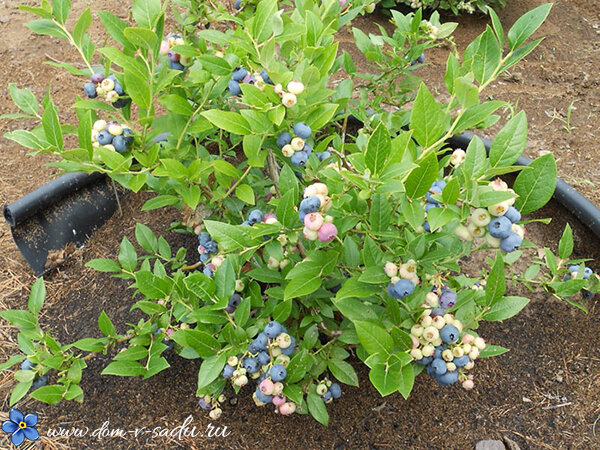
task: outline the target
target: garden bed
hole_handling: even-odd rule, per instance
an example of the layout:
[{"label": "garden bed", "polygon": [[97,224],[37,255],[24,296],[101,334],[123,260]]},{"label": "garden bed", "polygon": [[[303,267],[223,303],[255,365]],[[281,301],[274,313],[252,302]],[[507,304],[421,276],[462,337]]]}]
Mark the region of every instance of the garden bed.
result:
[{"label": "garden bed", "polygon": [[[477,364],[477,386],[468,393],[457,388],[441,389],[429,377],[418,376],[413,394],[407,402],[398,394],[383,398],[370,385],[365,367],[355,363],[362,388],[346,388],[341,399],[330,406],[330,428],[323,428],[307,416],[280,417],[265,409],[257,409],[249,396],[240,396],[237,405],[226,404],[220,423],[232,432],[226,440],[200,438],[179,445],[188,448],[254,448],[271,444],[294,448],[301,442],[312,448],[467,448],[479,439],[507,436],[525,448],[592,447],[599,442],[593,428],[600,412],[600,353],[599,321],[592,302],[589,315],[537,293],[523,314],[501,324],[484,324],[483,332],[490,342],[512,348],[508,354]],[[596,179],[599,155],[591,145],[598,120],[598,76],[592,69],[600,65],[591,52],[598,36],[592,26],[572,5],[559,2],[540,34],[548,38],[516,71],[512,78],[494,84],[489,92],[496,98],[519,101],[532,121],[527,155],[535,158],[540,151],[552,151],[559,160],[559,174],[598,202],[598,194],[586,181]],[[200,431],[211,421],[198,407],[194,394],[199,363],[171,356],[169,360],[173,367],[146,381],[99,375],[110,359],[103,356],[92,361],[81,384],[86,396],[83,405],[67,403],[49,407],[29,400],[25,406],[40,413],[40,432],[59,425],[95,429],[110,419],[110,427],[131,430],[144,426],[179,426],[190,413]],[[171,221],[180,218],[171,208],[150,213],[139,212],[146,195],[128,195],[123,202],[124,216],[116,215],[89,240],[88,247],[48,279],[49,301],[41,322],[50,326],[61,340],[69,341],[95,334],[98,314],[104,309],[120,331],[138,317],[129,311],[132,291],[126,283],[83,267],[84,262],[96,257],[115,258],[122,235],[132,238],[136,221],[149,225],[157,233],[163,233]],[[528,224],[528,231],[538,245],[554,248],[567,221],[574,227],[576,257],[599,257],[598,240],[552,202],[536,215],[553,217],[552,225]],[[11,201],[42,184],[40,173],[48,175],[52,170],[40,168],[43,158],[19,160],[18,167],[8,158],[8,143],[3,139],[0,155],[2,196]],[[3,306],[22,307],[31,278],[11,241],[6,226],[0,232],[2,266]],[[32,78],[40,92],[45,88],[46,74],[54,74],[54,68],[38,67],[46,49],[43,38],[17,39],[11,36],[8,41],[34,51],[18,70],[34,74]],[[68,447],[117,448],[163,447],[164,441],[130,436],[126,439],[72,439]],[[459,47],[483,30],[485,19],[463,16],[456,38]],[[570,124],[579,128],[568,132],[561,121],[548,118],[546,110],[566,111],[573,97],[580,97]],[[502,15],[507,25],[539,2],[513,1]],[[64,88],[55,97],[66,112],[78,83],[62,73]],[[442,50],[434,50],[426,56],[432,65],[424,69],[426,79],[439,77]],[[173,247],[186,246],[190,255],[195,249],[194,239],[176,234],[165,235]],[[22,17],[18,12],[3,27],[23,36]],[[367,32],[376,29],[367,17],[354,23]],[[10,64],[2,76],[3,84],[17,78]],[[598,6],[583,1],[574,3],[584,12]],[[8,337],[2,352],[12,352],[8,329],[1,330]],[[581,42],[577,47],[579,65],[573,64],[573,42]],[[464,262],[474,271],[481,266],[479,259]],[[344,49],[350,50],[346,34],[340,37]],[[11,108],[2,99],[0,113]],[[3,382],[6,393],[11,387]]]}]

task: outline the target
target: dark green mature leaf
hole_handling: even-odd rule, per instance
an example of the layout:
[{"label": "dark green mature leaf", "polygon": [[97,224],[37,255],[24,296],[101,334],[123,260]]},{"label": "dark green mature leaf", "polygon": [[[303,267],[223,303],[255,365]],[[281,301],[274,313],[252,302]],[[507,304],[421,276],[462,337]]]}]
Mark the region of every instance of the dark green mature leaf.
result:
[{"label": "dark green mature leaf", "polygon": [[514,50],[526,41],[541,25],[545,20],[549,13],[553,3],[547,3],[536,8],[526,13],[517,20],[509,30],[507,36],[510,50]]},{"label": "dark green mature leaf", "polygon": [[211,335],[203,331],[192,329],[183,329],[175,332],[171,337],[175,342],[185,347],[186,346],[193,348],[201,358],[206,358],[216,354],[221,348],[217,340]]},{"label": "dark green mature leaf", "polygon": [[211,383],[218,378],[225,365],[227,360],[227,356],[225,353],[221,353],[221,354],[210,356],[203,361],[198,373],[198,391],[207,386]]},{"label": "dark green mature leaf", "polygon": [[133,377],[145,374],[146,370],[144,366],[137,362],[129,360],[130,361],[114,361],[107,366],[101,373],[103,375],[129,376]]},{"label": "dark green mature leaf", "polygon": [[382,194],[374,194],[371,200],[371,205],[369,219],[373,232],[380,233],[387,231],[391,220],[391,206],[386,196]]},{"label": "dark green mature leaf", "polygon": [[367,148],[365,154],[365,164],[372,174],[380,174],[386,166],[386,163],[391,151],[392,145],[390,134],[383,122],[380,122],[368,141]]},{"label": "dark green mature leaf", "polygon": [[59,403],[62,399],[66,391],[66,386],[62,385],[53,385],[49,386],[44,386],[37,389],[30,394],[31,397],[35,399],[43,402],[49,404],[54,404]]},{"label": "dark green mature leaf", "polygon": [[39,106],[38,102],[33,93],[28,89],[18,89],[14,83],[9,83],[9,91],[12,99],[16,106],[24,112],[28,114],[34,115],[38,115]]},{"label": "dark green mature leaf", "polygon": [[251,241],[249,237],[248,232],[245,227],[232,225],[225,223],[208,220],[204,222],[208,232],[217,243],[227,252],[234,252],[245,248],[246,246],[251,245]]},{"label": "dark green mature leaf", "polygon": [[501,253],[497,251],[496,260],[488,276],[485,289],[485,304],[490,305],[503,296],[506,291],[506,287],[504,267],[504,262]]},{"label": "dark green mature leaf", "polygon": [[430,153],[429,155],[419,162],[419,166],[411,171],[405,182],[406,196],[412,199],[420,197],[426,194],[434,181],[437,179],[438,171],[438,162],[435,153]]},{"label": "dark green mature leaf", "polygon": [[559,242],[559,246],[558,253],[560,258],[566,260],[571,256],[573,249],[573,235],[572,230],[569,223],[567,223],[564,231]]},{"label": "dark green mature leaf", "polygon": [[61,129],[57,111],[55,107],[52,103],[49,103],[45,109],[42,118],[42,124],[45,134],[47,141],[51,144],[55,146],[60,150],[64,149],[63,148],[63,137]]},{"label": "dark green mature leaf", "polygon": [[45,299],[46,295],[46,291],[44,282],[44,278],[40,278],[32,285],[28,302],[28,309],[34,316],[38,315],[41,309]]},{"label": "dark green mature leaf", "polygon": [[345,384],[355,386],[359,386],[359,382],[358,377],[353,367],[348,363],[340,359],[332,358],[328,360],[328,368],[335,378],[341,382]]},{"label": "dark green mature leaf", "polygon": [[528,168],[520,172],[514,183],[513,188],[519,196],[515,205],[520,210],[523,215],[534,211],[545,205],[551,198],[555,190],[556,185],[557,173],[556,162],[552,154],[547,154],[537,158],[529,164]]},{"label": "dark green mature leaf", "polygon": [[307,403],[309,412],[313,418],[322,424],[326,426],[328,425],[329,417],[325,404],[321,396],[314,393],[309,393],[307,396]]},{"label": "dark green mature leaf", "polygon": [[361,344],[369,354],[378,353],[385,357],[389,355],[393,352],[394,344],[392,337],[386,330],[373,322],[361,321],[354,321],[355,328]]},{"label": "dark green mature leaf", "polygon": [[141,28],[153,29],[156,22],[162,11],[161,0],[133,0],[132,14],[135,21]]},{"label": "dark green mature leaf", "polygon": [[427,147],[439,140],[450,127],[450,117],[444,110],[441,104],[435,101],[434,97],[427,88],[423,82],[420,87],[413,105],[413,109],[411,113],[411,118],[410,129],[413,130],[413,136],[421,146]]},{"label": "dark green mature leaf", "polygon": [[496,136],[491,145],[489,156],[489,160],[492,167],[509,166],[516,162],[525,149],[527,138],[527,118],[524,111],[520,111],[519,113],[509,120]]},{"label": "dark green mature leaf", "polygon": [[483,315],[483,319],[489,321],[503,321],[517,314],[529,303],[529,299],[517,296],[506,296],[508,297],[503,297],[494,302],[489,310]]},{"label": "dark green mature leaf", "polygon": [[213,109],[200,113],[213,124],[219,128],[234,134],[243,135],[247,135],[252,133],[251,127],[246,119],[238,113]]}]

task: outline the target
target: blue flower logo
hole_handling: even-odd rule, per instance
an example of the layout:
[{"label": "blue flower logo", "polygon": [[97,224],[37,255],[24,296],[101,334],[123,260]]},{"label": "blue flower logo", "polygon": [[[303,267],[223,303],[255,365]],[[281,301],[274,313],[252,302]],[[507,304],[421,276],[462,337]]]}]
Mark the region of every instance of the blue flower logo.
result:
[{"label": "blue flower logo", "polygon": [[3,421],[1,428],[4,432],[11,435],[11,441],[15,446],[19,446],[23,442],[26,437],[29,440],[34,441],[39,438],[39,433],[35,428],[38,418],[36,414],[28,414],[24,416],[19,410],[12,408],[9,413],[9,420]]}]

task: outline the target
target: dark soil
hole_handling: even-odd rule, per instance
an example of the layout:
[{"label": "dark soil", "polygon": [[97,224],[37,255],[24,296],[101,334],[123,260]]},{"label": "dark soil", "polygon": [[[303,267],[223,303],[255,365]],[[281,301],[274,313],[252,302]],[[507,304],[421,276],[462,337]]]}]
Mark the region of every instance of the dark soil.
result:
[{"label": "dark soil", "polygon": [[[361,388],[345,388],[342,398],[329,406],[330,427],[321,427],[308,416],[279,417],[267,408],[255,408],[247,388],[234,404],[225,406],[223,418],[213,425],[227,426],[228,438],[195,437],[182,440],[153,438],[151,433],[99,439],[89,436],[107,420],[109,429],[133,430],[137,428],[176,427],[192,414],[196,433],[204,433],[211,420],[197,406],[195,395],[199,362],[170,357],[171,368],[146,381],[99,375],[112,355],[92,359],[81,383],[86,396],[83,405],[70,403],[48,406],[30,400],[20,405],[24,412],[38,412],[40,434],[58,426],[90,429],[86,438],[43,438],[44,448],[136,449],[141,448],[418,448],[453,449],[471,448],[477,440],[508,437],[524,448],[600,448],[600,427],[596,427],[600,413],[600,322],[597,303],[589,303],[589,314],[537,292],[520,316],[500,324],[485,323],[479,332],[490,342],[511,348],[510,353],[477,363],[475,389],[467,392],[458,387],[441,389],[426,375],[419,376],[409,401],[396,394],[382,399],[370,385],[367,371],[356,361]],[[526,155],[536,157],[540,151],[552,151],[559,161],[560,175],[583,191],[596,205],[600,203],[593,183],[600,172],[594,138],[598,125],[600,56],[598,50],[599,5],[592,0],[557,1],[548,20],[539,33],[547,40],[506,78],[493,84],[487,92],[495,98],[519,103],[530,119],[530,139]],[[123,199],[123,216],[117,214],[89,240],[87,248],[47,278],[48,298],[42,322],[65,343],[87,336],[100,336],[96,326],[98,314],[104,309],[121,333],[139,317],[129,310],[133,293],[127,283],[83,267],[85,262],[96,257],[116,258],[119,242],[126,235],[132,242],[135,222],[147,223],[156,233],[164,233],[170,222],[180,218],[180,212],[168,208],[153,213],[139,211],[148,195],[130,195]],[[52,38],[32,36],[22,25],[30,18],[0,1],[0,17],[9,16],[9,23],[0,23],[3,42],[0,93],[10,81],[31,88],[40,98],[49,83],[63,119],[71,119],[69,109],[81,80],[42,64],[46,53],[59,60],[77,61],[76,55]],[[0,139],[0,201],[12,201],[48,181],[55,171],[43,165],[50,157],[29,158],[7,140]],[[5,225],[0,228],[0,283],[2,307],[23,308],[33,277],[10,238],[10,230]],[[528,236],[539,245],[555,249],[566,222],[574,226],[576,255],[596,259],[600,254],[599,241],[557,204],[550,204],[536,217],[553,217],[552,225],[529,224]],[[461,49],[486,26],[485,17],[462,17],[454,38]],[[507,28],[524,12],[543,2],[536,0],[514,0],[500,15]],[[426,56],[431,64],[423,72],[425,77],[440,83],[447,50],[436,49]],[[14,330],[0,327],[2,361],[15,351]],[[570,122],[576,129],[568,133],[558,119],[552,120],[545,112],[564,114],[573,99],[577,99]],[[185,246],[194,251],[193,238],[171,233],[165,236],[174,247]],[[0,381],[3,403],[0,411],[8,411],[8,396],[12,384],[8,378]],[[109,0],[101,5],[126,18],[126,4]],[[482,266],[481,255],[465,262],[465,270],[473,276]],[[354,25],[366,31],[377,31],[370,18],[360,18]],[[0,100],[0,113],[15,111],[6,93]],[[356,54],[350,45],[350,31],[340,34],[342,47]],[[28,124],[2,122],[3,131]],[[73,1],[75,10],[82,11],[90,2]],[[375,19],[383,25],[385,17],[376,13]],[[7,448],[10,444],[3,436],[0,447]],[[509,293],[521,292],[509,286]]]}]

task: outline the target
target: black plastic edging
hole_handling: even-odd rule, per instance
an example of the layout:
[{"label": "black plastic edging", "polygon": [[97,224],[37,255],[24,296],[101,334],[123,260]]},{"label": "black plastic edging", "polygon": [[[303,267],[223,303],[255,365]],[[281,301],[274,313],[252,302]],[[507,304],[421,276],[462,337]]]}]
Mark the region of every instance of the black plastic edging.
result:
[{"label": "black plastic edging", "polygon": [[[594,233],[596,236],[600,237],[600,209],[578,191],[560,178],[557,178],[556,187],[552,197],[557,201]],[[482,140],[489,155],[491,145],[491,141],[476,135],[470,132],[465,132],[460,135],[452,137],[448,140],[448,144],[454,147],[467,148],[473,137],[477,137]],[[516,165],[523,166],[527,166],[533,161],[525,156],[521,156],[516,163]]]}]

